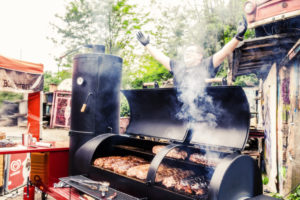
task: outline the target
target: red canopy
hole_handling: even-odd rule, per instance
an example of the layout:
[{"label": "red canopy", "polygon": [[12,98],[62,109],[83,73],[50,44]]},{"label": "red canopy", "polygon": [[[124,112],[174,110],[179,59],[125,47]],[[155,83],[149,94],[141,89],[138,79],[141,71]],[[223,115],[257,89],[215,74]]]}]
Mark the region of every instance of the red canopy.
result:
[{"label": "red canopy", "polygon": [[22,72],[32,73],[37,74],[43,74],[43,64],[38,64],[25,61],[23,61],[11,58],[8,58],[0,55],[0,67],[2,68],[19,71]]},{"label": "red canopy", "polygon": [[43,64],[37,64],[29,62],[5,57],[0,55],[0,90],[6,91],[19,92],[25,92],[29,93],[41,91],[43,90]]},{"label": "red canopy", "polygon": [[5,57],[0,55],[0,90],[7,91],[29,93],[28,98],[28,113],[27,120],[28,118],[29,131],[33,136],[39,140],[42,121],[42,116],[41,91],[43,91],[43,64],[38,64]]}]

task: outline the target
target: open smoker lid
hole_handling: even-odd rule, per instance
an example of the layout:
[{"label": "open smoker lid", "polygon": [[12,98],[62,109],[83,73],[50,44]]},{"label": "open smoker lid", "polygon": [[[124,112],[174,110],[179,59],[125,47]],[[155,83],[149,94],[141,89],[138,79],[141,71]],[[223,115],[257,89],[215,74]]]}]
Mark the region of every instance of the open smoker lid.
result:
[{"label": "open smoker lid", "polygon": [[185,138],[187,128],[187,124],[183,120],[179,120],[175,115],[180,111],[181,103],[177,99],[177,95],[176,89],[170,88],[164,88],[162,89],[148,89],[126,90],[121,91],[126,97],[128,101],[130,109],[130,122],[127,128],[126,133],[130,134],[134,134],[167,139],[179,141],[183,141]]},{"label": "open smoker lid", "polygon": [[[132,135],[140,135],[159,138],[163,138],[180,142],[190,139],[190,143],[205,146],[223,147],[225,148],[242,150],[248,138],[250,118],[249,106],[246,95],[241,87],[233,86],[220,86],[216,87],[206,87],[206,93],[212,101],[210,107],[200,99],[197,103],[198,108],[204,116],[210,116],[198,121],[183,119],[179,119],[178,115],[184,104],[177,99],[177,90],[173,88],[145,89],[131,90],[122,90],[127,99],[130,107],[130,122],[128,127],[126,133]],[[192,135],[187,138],[189,129]]]}]

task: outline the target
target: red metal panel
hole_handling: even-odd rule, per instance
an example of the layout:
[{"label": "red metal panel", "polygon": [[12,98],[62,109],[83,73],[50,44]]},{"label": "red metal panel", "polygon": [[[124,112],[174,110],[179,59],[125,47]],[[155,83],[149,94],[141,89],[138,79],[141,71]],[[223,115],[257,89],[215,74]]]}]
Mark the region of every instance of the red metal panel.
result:
[{"label": "red metal panel", "polygon": [[83,199],[80,195],[76,189],[72,188],[56,188],[50,187],[47,192],[50,196],[58,200],[71,200],[69,199],[76,200],[81,200]]},{"label": "red metal panel", "polygon": [[298,0],[264,0],[266,1],[258,0],[248,0],[246,4],[245,5],[250,2],[252,2],[252,5],[256,5],[256,6],[253,12],[246,15],[248,22],[250,25],[250,27],[254,25],[255,27],[258,26],[274,22],[274,20],[276,21],[284,19],[289,18],[295,17],[300,15],[300,1]]},{"label": "red metal panel", "polygon": [[256,14],[256,21],[264,19],[275,16],[281,14],[293,11],[298,10],[300,9],[300,1],[298,0],[273,0],[271,1],[270,1],[257,7]]},{"label": "red metal panel", "polygon": [[55,183],[59,182],[59,178],[68,176],[68,172],[69,166],[68,168],[69,158],[69,152],[67,151],[58,151],[56,152],[50,152],[49,157],[48,169],[49,171],[48,183],[48,187],[52,187],[54,183]]},{"label": "red metal panel", "polygon": [[29,133],[39,141],[40,137],[40,125],[41,117],[40,112],[41,106],[40,102],[41,98],[40,92],[35,92],[37,93],[30,93],[28,96],[28,125],[30,126],[29,131]]},{"label": "red metal panel", "polygon": [[57,147],[53,146],[55,147],[35,147],[37,148],[31,147],[17,148],[11,147],[10,149],[6,148],[5,149],[5,150],[0,149],[0,154],[13,154],[24,153],[41,152],[49,152],[64,151],[68,152],[69,151],[69,147],[65,146]]}]

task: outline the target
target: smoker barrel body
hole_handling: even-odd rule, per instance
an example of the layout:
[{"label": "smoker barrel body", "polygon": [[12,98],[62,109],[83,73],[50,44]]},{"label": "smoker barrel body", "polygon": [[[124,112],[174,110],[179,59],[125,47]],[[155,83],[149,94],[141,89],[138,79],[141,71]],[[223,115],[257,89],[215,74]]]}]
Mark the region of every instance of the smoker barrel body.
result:
[{"label": "smoker barrel body", "polygon": [[[98,168],[92,165],[96,158],[117,155],[125,156],[128,152],[124,148],[116,155],[117,150],[113,148],[119,148],[118,146],[123,145],[137,147],[136,143],[139,142],[141,146],[153,146],[159,144],[159,143],[151,141],[140,140],[133,138],[112,134],[104,134],[92,139],[85,144],[76,152],[75,159],[77,167],[81,174],[86,174],[91,179],[101,181],[109,181],[112,187],[140,198],[146,197],[149,199],[194,199],[195,197],[187,195],[186,196],[161,187],[153,182],[147,182],[150,180],[155,180],[156,174],[156,170],[151,169],[151,168],[160,166],[162,160],[159,158],[159,154],[150,156],[145,150],[145,154],[138,152],[138,154],[132,154],[135,152],[130,152],[130,154],[149,159],[152,162],[146,180],[138,180],[118,174],[108,170]],[[256,163],[251,157],[235,153],[233,154],[227,154],[216,167],[215,169],[211,169],[212,175],[209,186],[208,195],[209,196],[197,197],[197,199],[225,200],[240,199],[245,199],[262,194],[262,190],[261,175]],[[180,165],[184,165],[186,168],[190,163],[187,161],[178,161]],[[171,144],[166,146],[168,150],[178,145]],[[203,171],[206,170],[204,166],[199,165],[198,168]],[[186,150],[190,151],[195,147],[186,147]],[[164,159],[168,160],[169,158],[165,157]],[[159,159],[159,163],[155,162]]]},{"label": "smoker barrel body", "polygon": [[97,53],[79,54],[74,57],[73,62],[72,91],[70,139],[70,171],[72,175],[77,174],[74,169],[73,156],[76,150],[84,143],[100,134],[112,132],[117,133],[119,132],[119,102],[120,88],[122,65],[122,59],[116,56],[104,54],[104,53]]},{"label": "smoker barrel body", "polygon": [[[176,88],[132,90],[123,91],[130,105],[131,119],[126,133],[122,135],[107,133],[104,129],[101,135],[81,133],[73,131],[71,135],[72,154],[74,155],[72,165],[77,174],[85,174],[87,178],[99,181],[109,181],[111,187],[139,198],[146,198],[150,200],[163,199],[181,200],[200,199],[243,199],[262,194],[260,172],[254,160],[250,157],[244,156],[239,153],[243,148],[248,137],[250,115],[248,101],[241,87],[209,87],[206,92],[211,96],[214,106],[219,108],[216,117],[217,126],[204,129],[191,131],[188,122],[175,117],[182,105],[177,98]],[[143,179],[119,172],[110,165],[106,168],[96,164],[95,160],[99,158],[104,160],[110,157],[128,157],[131,156],[142,158],[149,167]],[[159,174],[159,168],[163,165],[168,165],[167,170],[171,168],[180,168],[178,174],[182,175],[188,171],[195,173],[186,177],[179,176],[179,182],[184,179],[197,178],[198,184],[204,189],[199,194],[194,190],[190,193],[178,189],[174,186],[169,187],[156,179]],[[188,155],[183,159],[173,158],[168,156],[171,151],[176,149],[183,150]],[[207,155],[205,162],[198,163],[190,159],[191,154]],[[232,142],[228,145],[222,142],[225,135]],[[165,147],[155,154],[154,147],[160,145]],[[212,140],[208,143],[206,138],[199,137],[199,133],[208,137]],[[199,106],[202,106],[200,101]]]},{"label": "smoker barrel body", "polygon": [[209,199],[214,200],[231,200],[235,199],[239,200],[246,199],[262,194],[262,185],[261,174],[256,162],[249,156],[242,155],[236,154],[232,154],[222,160],[222,161],[217,167],[210,183]]}]

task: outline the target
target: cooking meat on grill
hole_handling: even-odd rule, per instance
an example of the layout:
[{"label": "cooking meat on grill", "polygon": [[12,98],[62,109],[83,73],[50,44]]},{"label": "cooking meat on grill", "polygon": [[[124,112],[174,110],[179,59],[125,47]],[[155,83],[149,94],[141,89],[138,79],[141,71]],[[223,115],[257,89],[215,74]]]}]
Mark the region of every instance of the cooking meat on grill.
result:
[{"label": "cooking meat on grill", "polygon": [[111,167],[114,172],[118,173],[118,171],[121,171],[120,167],[123,166],[128,166],[126,165],[130,164],[127,160],[123,159],[119,160],[117,160],[117,161],[111,164]]},{"label": "cooking meat on grill", "polygon": [[[174,188],[175,190],[191,194],[201,195],[205,193],[205,189],[207,186],[204,178],[199,178],[201,177],[194,178],[195,174],[193,170],[185,170],[180,168],[174,167],[168,166],[170,165],[161,164],[158,169],[156,174],[155,181],[156,183],[160,183],[167,188]],[[142,158],[137,157],[133,156],[109,156],[95,159],[94,164],[96,166],[101,167],[112,170],[116,173],[120,174],[124,174],[130,177],[137,178],[141,180],[146,180],[150,165],[147,161]]]},{"label": "cooking meat on grill", "polygon": [[[186,159],[188,155],[186,151],[182,150],[178,149],[180,148],[177,148],[173,149],[165,156],[177,159],[181,159],[184,160]],[[166,146],[162,145],[156,145],[152,148],[152,152],[155,154],[156,154],[160,151]]]},{"label": "cooking meat on grill", "polygon": [[104,163],[104,160],[107,158],[98,158],[94,160],[94,165],[100,167],[102,167]]},{"label": "cooking meat on grill", "polygon": [[160,151],[166,146],[164,145],[155,145],[154,147],[153,145],[152,151],[155,155],[156,154]]},{"label": "cooking meat on grill", "polygon": [[[122,158],[120,157],[122,156],[111,156],[107,157],[98,158],[94,161],[94,165],[100,167],[104,167],[104,165],[105,163],[110,163],[115,160],[118,159]],[[109,164],[105,164],[107,165]]]},{"label": "cooking meat on grill", "polygon": [[129,168],[126,174],[127,176],[131,177],[135,177],[143,180],[146,179],[147,175],[150,165],[151,164],[142,164],[144,165],[140,165],[133,167]]},{"label": "cooking meat on grill", "polygon": [[195,174],[193,171],[189,170],[185,170],[178,168],[171,167],[166,165],[162,165],[162,169],[164,170],[158,170],[156,176],[155,180],[157,183],[160,182],[166,187],[169,188],[178,187],[176,188],[181,188],[177,190],[187,191],[186,192],[191,194],[193,192],[192,191],[189,184],[189,186],[185,186],[187,185],[186,183],[180,184],[181,180],[182,180],[188,177],[194,176]]},{"label": "cooking meat on grill", "polygon": [[175,189],[179,191],[182,191],[189,194],[192,194],[193,190],[192,192],[191,186],[188,180],[184,179],[180,180],[175,186]]},{"label": "cooking meat on grill", "polygon": [[131,168],[132,167],[139,165],[141,164],[139,163],[126,161],[125,163],[115,166],[113,170],[114,170],[114,172],[121,174],[126,174],[127,170]]},{"label": "cooking meat on grill", "polygon": [[198,195],[202,195],[206,193],[207,187],[207,182],[206,182],[204,177],[189,177],[191,178],[181,179],[175,186],[175,188],[176,190],[191,194],[194,193],[192,194]]},{"label": "cooking meat on grill", "polygon": [[140,163],[143,163],[148,162],[142,158],[134,156],[128,155],[130,156],[125,157],[134,162]]},{"label": "cooking meat on grill", "polygon": [[122,161],[123,159],[122,157],[118,158],[111,158],[109,157],[104,163],[103,168],[111,170],[113,170],[114,165],[118,162]]},{"label": "cooking meat on grill", "polygon": [[193,192],[197,195],[202,195],[206,193],[205,190],[207,190],[207,183],[204,177],[202,176],[198,177],[196,177],[191,179],[190,182],[191,180],[191,188]]},{"label": "cooking meat on grill", "polygon": [[165,187],[170,188],[175,186],[180,180],[180,179],[179,177],[174,175],[175,176],[171,176],[163,178],[162,183]]},{"label": "cooking meat on grill", "polygon": [[214,157],[211,157],[209,158],[202,154],[196,153],[194,153],[190,155],[189,160],[196,163],[208,166],[212,166],[213,167],[217,165],[219,161],[219,159]]},{"label": "cooking meat on grill", "polygon": [[122,174],[126,174],[127,170],[132,167],[143,164],[147,163],[147,161],[142,158],[141,158],[134,156],[123,156],[125,157],[117,156],[110,156],[108,157],[104,157],[95,159],[94,164],[94,165],[98,167],[102,167],[106,169],[112,170],[117,173]]}]

